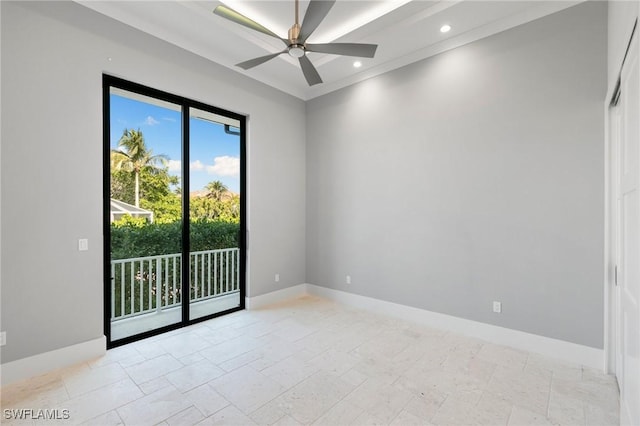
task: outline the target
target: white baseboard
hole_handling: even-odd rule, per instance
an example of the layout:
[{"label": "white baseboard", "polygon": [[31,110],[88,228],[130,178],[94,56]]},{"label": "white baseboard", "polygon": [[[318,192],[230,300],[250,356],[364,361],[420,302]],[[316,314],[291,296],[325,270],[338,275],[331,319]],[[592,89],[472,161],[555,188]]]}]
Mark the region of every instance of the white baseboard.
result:
[{"label": "white baseboard", "polygon": [[258,309],[268,305],[281,302],[286,300],[303,296],[309,294],[307,290],[307,284],[300,284],[295,286],[275,291],[262,295],[251,297],[245,297],[245,306],[247,310]]},{"label": "white baseboard", "polygon": [[70,366],[74,364],[104,355],[106,352],[106,339],[103,335],[102,337],[81,343],[21,359],[0,365],[0,382],[2,386],[15,382],[23,380],[61,368]]},{"label": "white baseboard", "polygon": [[354,294],[306,283],[305,289],[310,294],[315,295],[360,309],[367,310],[435,328],[451,331],[497,344],[503,345],[586,366],[597,369],[603,370],[604,354],[603,350],[556,339],[461,318]]},{"label": "white baseboard", "polygon": [[[432,327],[451,331],[497,344],[503,345],[602,370],[604,365],[604,350],[520,331],[434,312],[337,290],[310,284],[300,284],[295,286],[262,295],[245,298],[246,309],[251,310],[310,294],[318,296],[360,309],[366,310],[385,315]],[[104,336],[93,340],[0,365],[0,382],[2,386],[31,377],[104,355],[106,351],[106,340]]]}]

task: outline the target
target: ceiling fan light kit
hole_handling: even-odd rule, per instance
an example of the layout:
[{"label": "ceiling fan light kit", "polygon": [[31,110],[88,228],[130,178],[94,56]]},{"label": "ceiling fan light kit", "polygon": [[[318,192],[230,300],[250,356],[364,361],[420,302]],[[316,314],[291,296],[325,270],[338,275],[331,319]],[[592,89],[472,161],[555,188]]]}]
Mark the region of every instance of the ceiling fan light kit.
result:
[{"label": "ceiling fan light kit", "polygon": [[241,68],[247,70],[266,62],[284,53],[288,53],[290,56],[298,59],[304,76],[310,86],[321,83],[322,80],[315,67],[307,57],[305,52],[313,52],[349,56],[373,58],[377,48],[376,44],[343,43],[307,44],[306,41],[324,19],[334,4],[336,0],[311,0],[308,7],[301,26],[298,19],[299,0],[295,0],[295,22],[289,30],[287,39],[282,38],[265,27],[234,10],[222,5],[215,8],[213,12],[217,15],[233,22],[283,41],[287,47],[283,51],[255,58],[235,65]]},{"label": "ceiling fan light kit", "polygon": [[289,55],[295,58],[299,58],[305,55],[305,51],[304,46],[298,45],[291,45],[293,46],[289,46],[288,51]]}]

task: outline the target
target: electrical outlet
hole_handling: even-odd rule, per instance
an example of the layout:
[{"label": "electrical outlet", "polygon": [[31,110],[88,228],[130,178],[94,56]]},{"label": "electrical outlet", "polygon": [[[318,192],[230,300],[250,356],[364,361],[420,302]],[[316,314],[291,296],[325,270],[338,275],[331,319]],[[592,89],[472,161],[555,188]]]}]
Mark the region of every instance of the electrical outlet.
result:
[{"label": "electrical outlet", "polygon": [[352,276],[348,275],[346,277],[345,283],[346,281],[346,284],[351,284],[351,277]]},{"label": "electrical outlet", "polygon": [[0,346],[2,346],[6,345],[6,332],[2,331],[4,332],[0,332]]},{"label": "electrical outlet", "polygon": [[493,312],[496,313],[501,313],[501,302],[497,301],[494,301],[493,304]]},{"label": "electrical outlet", "polygon": [[88,251],[88,239],[79,239],[78,242],[78,250],[81,251]]},{"label": "electrical outlet", "polygon": [[274,278],[275,282],[279,282],[280,281],[280,277],[279,273],[276,273]]}]

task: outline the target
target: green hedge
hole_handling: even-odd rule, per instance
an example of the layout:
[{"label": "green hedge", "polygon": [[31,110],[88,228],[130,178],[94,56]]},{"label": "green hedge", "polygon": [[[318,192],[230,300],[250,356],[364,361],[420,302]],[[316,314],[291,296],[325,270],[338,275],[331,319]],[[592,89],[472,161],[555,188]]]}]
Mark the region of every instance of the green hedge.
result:
[{"label": "green hedge", "polygon": [[[181,222],[165,223],[145,223],[144,221],[130,220],[111,225],[111,259],[122,259],[176,253],[181,252]],[[240,225],[235,223],[212,221],[196,221],[190,223],[191,252],[196,251],[238,247],[240,233]]]}]

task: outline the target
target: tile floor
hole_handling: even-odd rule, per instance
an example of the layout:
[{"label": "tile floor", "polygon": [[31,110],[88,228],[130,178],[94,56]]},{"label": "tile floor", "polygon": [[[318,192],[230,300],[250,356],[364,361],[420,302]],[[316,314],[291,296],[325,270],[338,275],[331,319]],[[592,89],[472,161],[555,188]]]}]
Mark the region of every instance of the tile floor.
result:
[{"label": "tile floor", "polygon": [[533,354],[346,307],[316,297],[305,297],[260,310],[240,312],[108,351],[104,357],[2,388],[2,408],[52,409],[69,410],[69,420],[8,421],[3,409],[2,424],[174,425],[308,425],[615,425],[619,424],[617,387],[614,379],[593,369],[563,363]]}]

